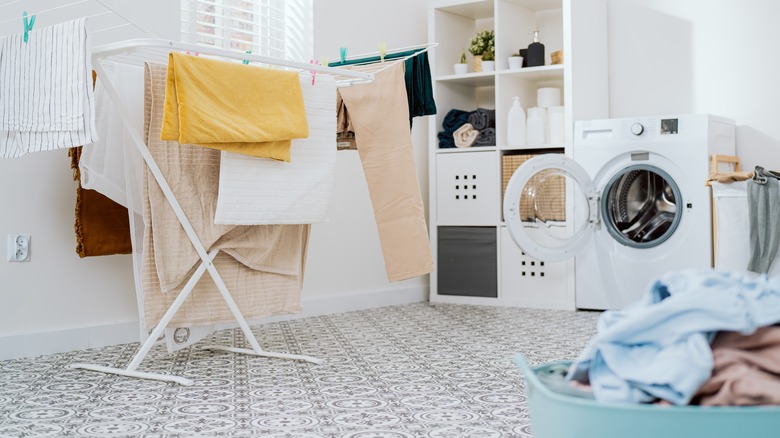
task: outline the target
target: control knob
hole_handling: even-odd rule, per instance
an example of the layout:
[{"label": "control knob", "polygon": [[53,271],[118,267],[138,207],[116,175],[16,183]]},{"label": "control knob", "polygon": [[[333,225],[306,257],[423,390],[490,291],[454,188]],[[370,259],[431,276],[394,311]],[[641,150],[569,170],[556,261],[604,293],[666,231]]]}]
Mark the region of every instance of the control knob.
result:
[{"label": "control knob", "polygon": [[632,124],[630,129],[632,134],[637,136],[641,135],[644,131],[644,126],[640,123],[635,123],[633,124]]}]

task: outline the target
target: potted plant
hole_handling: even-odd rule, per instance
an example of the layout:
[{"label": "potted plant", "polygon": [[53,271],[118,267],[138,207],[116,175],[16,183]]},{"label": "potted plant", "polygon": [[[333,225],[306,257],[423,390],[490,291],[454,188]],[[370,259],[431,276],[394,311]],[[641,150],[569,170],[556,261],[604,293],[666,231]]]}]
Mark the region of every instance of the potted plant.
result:
[{"label": "potted plant", "polygon": [[471,44],[469,50],[472,55],[474,55],[474,71],[476,72],[483,71],[483,61],[488,61],[492,62],[494,67],[494,30],[485,30],[478,33],[475,38],[471,40]]},{"label": "potted plant", "polygon": [[455,74],[466,74],[468,71],[468,66],[464,48],[461,55],[459,63],[454,64],[454,68]]}]

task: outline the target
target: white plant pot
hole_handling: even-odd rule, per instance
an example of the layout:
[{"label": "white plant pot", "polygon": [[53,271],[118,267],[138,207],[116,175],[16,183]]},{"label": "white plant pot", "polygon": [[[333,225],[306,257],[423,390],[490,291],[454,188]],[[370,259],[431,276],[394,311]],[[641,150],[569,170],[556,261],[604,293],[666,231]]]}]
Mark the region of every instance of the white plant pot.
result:
[{"label": "white plant pot", "polygon": [[483,60],[482,63],[482,67],[484,72],[491,72],[495,70],[495,61],[487,61]]},{"label": "white plant pot", "polygon": [[513,56],[508,58],[508,64],[510,69],[514,70],[521,69],[523,61],[523,57],[519,56]]},{"label": "white plant pot", "polygon": [[460,75],[468,73],[468,64],[464,63],[457,63],[459,64],[454,64],[454,71],[456,75]]}]

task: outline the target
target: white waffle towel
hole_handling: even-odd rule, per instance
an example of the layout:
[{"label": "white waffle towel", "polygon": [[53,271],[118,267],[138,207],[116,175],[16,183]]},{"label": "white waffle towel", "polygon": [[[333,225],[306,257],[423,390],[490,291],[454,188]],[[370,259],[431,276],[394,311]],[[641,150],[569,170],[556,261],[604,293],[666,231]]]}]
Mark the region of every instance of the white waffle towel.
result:
[{"label": "white waffle towel", "polygon": [[215,224],[255,225],[260,224],[306,224],[326,221],[328,207],[333,196],[336,162],[336,90],[334,78],[322,75],[316,75],[314,86],[310,73],[303,72],[300,77],[309,129],[309,137],[304,139],[293,139],[291,147],[291,162],[285,162],[222,151],[221,155],[218,200],[215,218]]}]

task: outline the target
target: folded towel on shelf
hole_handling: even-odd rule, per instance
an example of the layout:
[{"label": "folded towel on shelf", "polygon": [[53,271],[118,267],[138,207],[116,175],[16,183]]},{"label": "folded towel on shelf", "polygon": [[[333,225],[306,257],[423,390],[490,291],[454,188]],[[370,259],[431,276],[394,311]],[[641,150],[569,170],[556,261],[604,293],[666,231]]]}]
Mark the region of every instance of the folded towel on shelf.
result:
[{"label": "folded towel on shelf", "polygon": [[309,138],[292,140],[290,154],[292,162],[286,163],[222,151],[219,174],[219,186],[215,220],[216,224],[298,224],[323,222],[327,220],[328,208],[333,196],[337,160],[336,133],[336,119],[333,114],[336,103],[336,84],[332,77],[318,75],[313,86],[310,72],[301,72],[299,78],[304,100],[309,129]]},{"label": "folded towel on shelf", "polygon": [[496,146],[496,134],[494,128],[486,128],[479,131],[479,134],[473,146]]},{"label": "folded towel on shelf", "polygon": [[466,123],[455,131],[453,134],[453,136],[456,147],[462,148],[471,147],[475,142],[479,134],[479,131],[475,130],[471,124]]},{"label": "folded towel on shelf", "polygon": [[495,110],[493,109],[478,108],[478,109],[468,115],[468,121],[477,131],[482,131],[488,128],[495,128]]},{"label": "folded towel on shelf", "polygon": [[445,116],[442,122],[442,127],[444,132],[448,132],[452,133],[461,126],[466,123],[468,123],[468,119],[471,112],[461,110],[457,109],[451,109]]},{"label": "folded towel on shelf", "polygon": [[[159,140],[165,85],[165,65],[147,65],[145,95],[145,136],[150,151],[206,249],[222,248],[213,263],[243,315],[249,321],[266,316],[299,312],[303,266],[309,230],[309,225],[267,225],[250,227],[214,225],[212,219],[215,210],[220,151]],[[164,293],[192,276],[200,259],[148,168],[144,186],[147,195],[144,199],[143,218],[144,226],[140,279],[142,302],[142,320],[147,328],[155,326],[176,298],[177,293]],[[202,336],[210,330],[186,330],[190,327],[232,323],[234,318],[210,276],[207,272],[200,279],[166,330],[167,337],[177,334],[175,342],[168,341],[169,348],[178,348],[194,342],[194,335]],[[185,336],[178,336],[177,328],[184,328]]]},{"label": "folded towel on shelf", "polygon": [[456,147],[455,141],[453,135],[456,130],[468,122],[468,118],[471,113],[470,112],[457,109],[451,109],[445,116],[442,122],[443,131],[438,132],[439,148],[452,148]]},{"label": "folded towel on shelf", "polygon": [[282,161],[290,161],[289,151],[292,139],[308,137],[308,129],[301,90],[297,72],[263,68],[171,52],[169,58],[162,132],[160,139],[260,157],[270,158]]},{"label": "folded towel on shelf", "polygon": [[456,147],[453,135],[454,134],[450,132],[446,132],[442,131],[437,134],[439,142],[439,149],[451,148],[455,148]]},{"label": "folded towel on shelf", "polygon": [[96,137],[94,106],[91,73],[90,45],[86,29],[85,17],[32,31],[26,43],[21,33],[0,39],[0,120],[0,157],[13,158],[32,152],[68,148],[92,143]]}]

